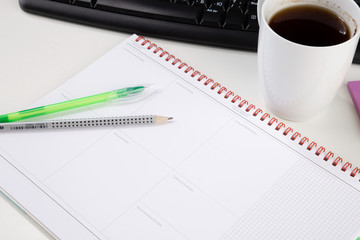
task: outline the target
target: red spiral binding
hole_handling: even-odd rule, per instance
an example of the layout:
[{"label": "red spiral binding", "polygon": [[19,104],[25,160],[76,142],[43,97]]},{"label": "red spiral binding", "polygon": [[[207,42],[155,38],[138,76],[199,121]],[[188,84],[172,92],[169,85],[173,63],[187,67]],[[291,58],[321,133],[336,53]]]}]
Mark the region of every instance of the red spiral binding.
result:
[{"label": "red spiral binding", "polygon": [[193,70],[195,69],[190,66],[183,72],[187,73]]},{"label": "red spiral binding", "polygon": [[173,58],[175,59],[175,56],[174,55],[170,55],[164,60],[168,61]]},{"label": "red spiral binding", "polygon": [[162,51],[164,50],[160,47],[158,47],[152,52],[156,54],[158,51]]},{"label": "red spiral binding", "polygon": [[[221,87],[217,93],[220,94],[225,91],[226,92],[227,92],[227,88],[225,87]],[[224,97],[225,97],[225,96],[224,95]]]},{"label": "red spiral binding", "polygon": [[183,62],[183,63],[180,64],[178,68],[178,69],[182,69],[184,66],[188,66],[188,64],[187,64]]},{"label": "red spiral binding", "polygon": [[199,82],[205,78],[207,79],[207,76],[204,74],[202,74],[198,79]]},{"label": "red spiral binding", "polygon": [[144,41],[141,45],[143,46],[147,44],[145,43],[150,43],[150,41],[148,40],[144,40]]},{"label": "red spiral binding", "polygon": [[355,168],[354,169],[351,173],[350,175],[351,177],[355,177],[357,173],[358,175],[360,173],[360,169],[357,167]]},{"label": "red spiral binding", "polygon": [[191,77],[195,77],[196,75],[200,75],[202,74],[198,71],[194,71],[191,75]]},{"label": "red spiral binding", "polygon": [[221,87],[222,86],[218,83],[216,82],[211,86],[211,90],[213,90],[217,87]]},{"label": "red spiral binding", "polygon": [[279,131],[281,128],[281,127],[285,127],[285,124],[282,122],[281,122],[276,126],[275,130]]},{"label": "red spiral binding", "polygon": [[319,147],[317,151],[314,153],[318,156],[323,152],[325,152],[325,148],[321,146],[322,147]]},{"label": "red spiral binding", "polygon": [[293,132],[293,129],[290,127],[286,128],[287,129],[283,132],[283,136],[284,134],[286,137],[289,132]]},{"label": "red spiral binding", "polygon": [[224,97],[225,98],[227,99],[228,98],[231,96],[234,96],[234,93],[232,91],[228,91]]},{"label": "red spiral binding", "polygon": [[206,87],[209,83],[213,82],[211,83],[214,83],[214,80],[210,79],[207,79],[205,83],[204,84]]},{"label": "red spiral binding", "polygon": [[299,132],[295,132],[291,138],[291,140],[294,140],[292,141],[296,140],[297,137],[301,137],[301,134]]},{"label": "red spiral binding", "polygon": [[336,165],[340,162],[343,162],[343,159],[339,157],[338,157],[333,161],[332,165],[334,166],[338,166]]},{"label": "red spiral binding", "polygon": [[241,97],[237,95],[230,101],[233,103],[234,103],[238,100],[241,100]]},{"label": "red spiral binding", "polygon": [[[270,118],[270,114],[266,113],[264,113],[262,117],[261,116],[260,120],[263,121],[267,118]],[[270,122],[270,121],[269,120],[269,122]],[[269,123],[268,124],[269,126]]]},{"label": "red spiral binding", "polygon": [[143,39],[145,38],[141,36],[138,36],[137,40],[136,38],[136,42],[138,42],[142,39]]},{"label": "red spiral binding", "polygon": [[238,106],[238,107],[242,108],[246,103],[248,106],[248,101],[244,100],[242,100]]},{"label": "red spiral binding", "polygon": [[166,55],[168,55],[170,54],[166,51],[164,51],[158,56],[162,58],[163,57]]},{"label": "red spiral binding", "polygon": [[153,43],[151,43],[147,48],[148,50],[152,50],[150,49],[155,46],[156,48],[157,46],[157,45]]},{"label": "red spiral binding", "polygon": [[207,76],[203,74],[196,80],[200,81],[205,78],[207,79]]},{"label": "red spiral binding", "polygon": [[[268,123],[269,126],[273,126],[272,125],[275,121],[277,124],[278,120],[274,117],[272,118],[271,119]],[[269,116],[270,118],[270,115]]]},{"label": "red spiral binding", "polygon": [[254,111],[253,116],[257,116],[258,114],[263,112],[263,110],[259,108],[258,109]]},{"label": "red spiral binding", "polygon": [[[167,61],[173,59],[172,65],[175,65],[179,63],[178,69],[182,69],[186,66],[185,73],[189,73],[192,78],[197,77],[195,76],[200,75],[197,79],[199,82],[206,78],[206,80],[203,84],[207,87],[210,83],[210,89],[214,90],[219,87],[218,94],[226,93],[223,98],[227,99],[231,96],[233,96],[230,102],[235,104],[238,100],[239,102],[238,107],[241,108],[247,104],[245,111],[249,112],[254,109],[252,116],[255,117],[261,113],[263,113],[260,119],[262,121],[268,118],[271,119],[266,123],[270,128],[276,122],[275,129],[276,131],[280,131],[281,128],[284,128],[283,135],[287,137],[290,132],[294,132],[292,128],[286,126],[283,122],[279,122],[277,118],[271,117],[269,113],[264,113],[262,109],[256,108],[254,104],[250,104],[245,100],[241,100],[241,97],[239,95],[235,95],[232,91],[228,91],[226,87],[222,86],[210,78],[191,67],[191,66],[165,51],[160,47],[141,36],[140,36],[134,41],[138,42],[143,41],[139,44],[142,46],[149,44],[145,49],[150,50],[155,47],[154,54],[161,52],[158,56],[162,58],[166,55],[168,56],[164,59]],[[340,156],[335,157],[334,153],[330,151],[326,152],[326,150],[323,146],[317,147],[317,143],[313,141],[311,143],[308,137],[303,137],[298,141],[299,148],[305,145],[307,150],[311,151],[315,148],[314,156],[324,156],[322,159],[325,161],[335,158],[332,163],[333,166],[336,166],[344,161]],[[351,162],[347,162],[342,165],[341,170],[345,172],[353,167],[352,166]],[[355,177],[356,175],[360,175],[360,167],[355,167],[350,174],[351,177]],[[299,132],[296,132],[289,137],[293,141],[302,136]],[[308,142],[311,144],[306,145]]]},{"label": "red spiral binding", "polygon": [[348,162],[346,162],[341,169],[342,171],[346,171],[348,168],[352,168],[352,164]]},{"label": "red spiral binding", "polygon": [[308,145],[307,150],[311,151],[314,147],[317,147],[317,143],[313,142],[312,142]]},{"label": "red spiral binding", "polygon": [[248,112],[252,109],[255,109],[257,107],[255,105],[251,104],[244,110],[247,112]]},{"label": "red spiral binding", "polygon": [[176,65],[179,61],[180,63],[183,62],[179,59],[175,59],[172,63],[172,65]]},{"label": "red spiral binding", "polygon": [[305,137],[303,137],[299,143],[299,145],[303,145],[305,142],[309,142],[309,138]]},{"label": "red spiral binding", "polygon": [[334,157],[334,153],[330,151],[329,151],[323,159],[323,160],[327,161],[332,157]]}]

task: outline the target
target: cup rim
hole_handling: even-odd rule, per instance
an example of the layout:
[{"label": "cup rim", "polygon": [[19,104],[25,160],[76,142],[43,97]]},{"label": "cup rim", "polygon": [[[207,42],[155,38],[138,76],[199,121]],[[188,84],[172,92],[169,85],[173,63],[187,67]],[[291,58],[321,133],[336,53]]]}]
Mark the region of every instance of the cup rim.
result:
[{"label": "cup rim", "polygon": [[[301,46],[305,48],[322,49],[331,48],[347,44],[352,41],[356,41],[356,38],[359,36],[360,32],[360,17],[358,22],[352,15],[348,14],[355,22],[356,26],[355,33],[351,35],[351,37],[347,40],[343,42],[337,44],[326,46],[314,46],[297,43],[289,40],[283,37],[277,33],[270,27],[268,22],[265,18],[264,10],[267,2],[269,2],[270,1],[262,0],[264,1],[260,7],[261,7],[260,11],[261,15],[259,19],[259,27],[262,21],[267,25],[263,27],[265,27],[273,33],[276,37],[281,39],[291,44],[293,44],[297,46]],[[353,5],[354,5],[354,7],[359,9],[358,11],[360,16],[360,9],[358,5],[352,0],[348,2]],[[297,1],[297,3],[302,3],[299,1]],[[319,5],[317,6],[321,6],[323,5]]]}]

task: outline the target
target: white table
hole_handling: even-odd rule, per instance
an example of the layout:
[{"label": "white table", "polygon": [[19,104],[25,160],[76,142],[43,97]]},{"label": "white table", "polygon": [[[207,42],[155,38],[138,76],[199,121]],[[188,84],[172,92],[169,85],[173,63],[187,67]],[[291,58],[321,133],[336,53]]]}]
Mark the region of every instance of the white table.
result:
[{"label": "white table", "polygon": [[[64,82],[116,45],[131,35],[50,19],[22,12],[16,0],[2,0],[0,11],[0,114],[21,110]],[[245,99],[266,111],[265,104],[259,88],[257,69],[257,57],[255,53],[190,44],[152,38],[148,38],[177,56],[181,58],[201,72],[206,74],[240,95]],[[322,113],[309,121],[286,123],[297,131],[324,146],[347,160],[360,166],[360,120],[357,115],[344,82],[332,105]],[[5,197],[0,196],[0,239],[10,240],[15,239],[52,239],[45,231],[10,203]],[[345,81],[360,80],[360,65],[353,65]]]}]

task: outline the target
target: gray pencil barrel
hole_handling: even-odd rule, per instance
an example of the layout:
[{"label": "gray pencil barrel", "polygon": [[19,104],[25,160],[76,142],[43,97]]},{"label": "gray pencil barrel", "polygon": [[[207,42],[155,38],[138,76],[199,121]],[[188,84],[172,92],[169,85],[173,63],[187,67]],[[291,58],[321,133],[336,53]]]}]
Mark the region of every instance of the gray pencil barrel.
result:
[{"label": "gray pencil barrel", "polygon": [[157,122],[156,120],[157,116],[153,115],[144,115],[140,116],[132,116],[110,117],[100,118],[78,119],[71,119],[55,120],[39,122],[20,122],[8,123],[0,124],[0,132],[11,131],[27,130],[48,129],[78,128],[92,127],[111,126],[141,125],[156,124]]}]

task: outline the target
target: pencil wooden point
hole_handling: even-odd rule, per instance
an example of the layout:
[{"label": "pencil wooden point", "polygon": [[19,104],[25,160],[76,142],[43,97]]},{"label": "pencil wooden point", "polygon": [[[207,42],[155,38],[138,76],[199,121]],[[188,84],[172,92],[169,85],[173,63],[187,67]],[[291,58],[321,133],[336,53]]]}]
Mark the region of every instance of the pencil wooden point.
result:
[{"label": "pencil wooden point", "polygon": [[172,120],[173,118],[174,117],[169,117],[159,116],[155,116],[156,122],[157,124],[165,122],[169,120]]}]

